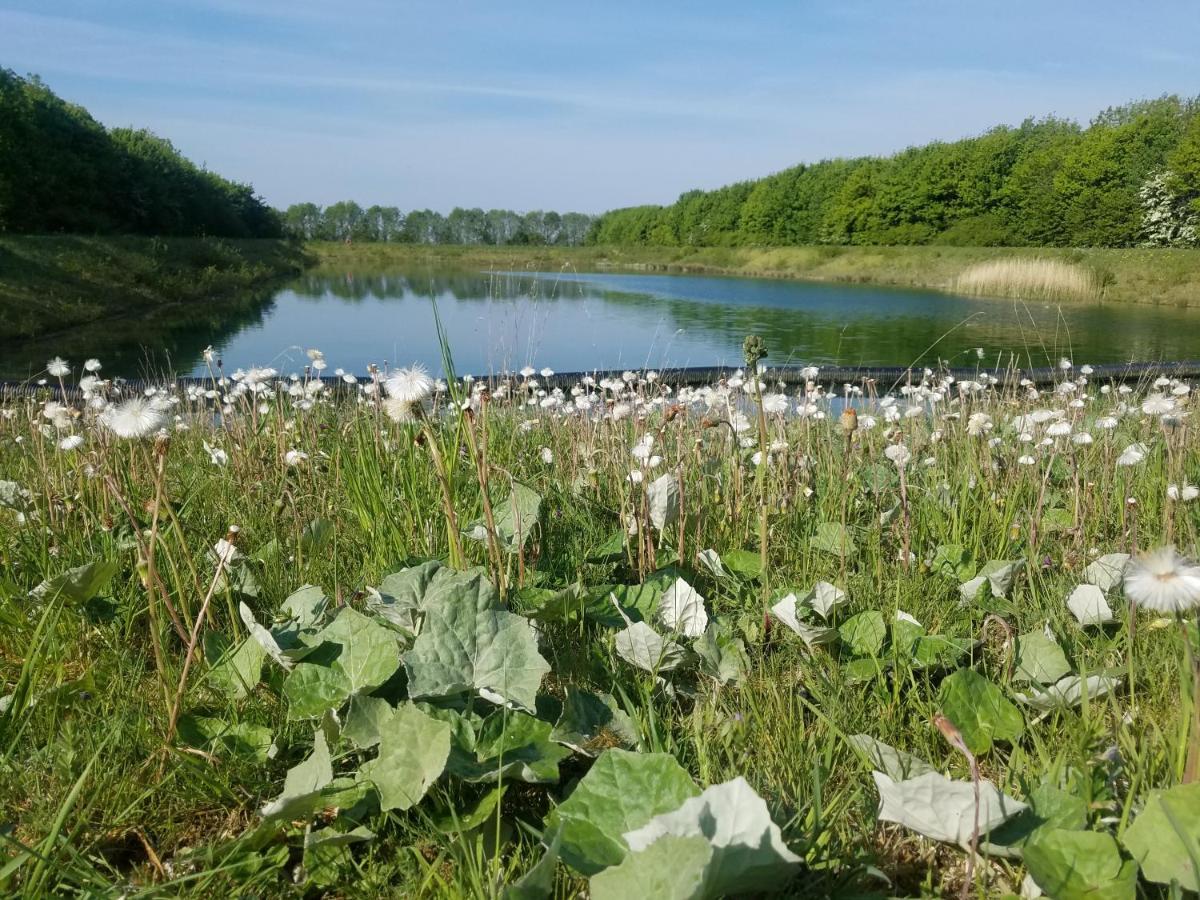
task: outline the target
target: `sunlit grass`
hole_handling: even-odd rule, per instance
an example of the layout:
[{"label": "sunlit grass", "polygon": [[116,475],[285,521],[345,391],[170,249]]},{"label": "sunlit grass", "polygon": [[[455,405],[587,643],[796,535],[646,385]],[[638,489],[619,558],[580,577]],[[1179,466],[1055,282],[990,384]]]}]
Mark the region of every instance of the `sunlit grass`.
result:
[{"label": "sunlit grass", "polygon": [[[465,834],[445,834],[433,824],[440,810],[468,810],[486,788],[445,778],[415,811],[372,813],[373,834],[322,880],[301,869],[304,822],[266,843],[255,842],[260,809],[313,746],[313,723],[290,720],[277,666],[242,698],[220,689],[203,651],[184,677],[188,640],[214,579],[220,582],[199,630],[237,642],[246,637],[240,601],[264,623],[301,584],[319,584],[333,603],[360,609],[383,577],[419,560],[450,556],[448,514],[467,532],[487,518],[480,481],[499,505],[517,481],[543,498],[530,538],[510,550],[464,538],[464,565],[483,567],[513,610],[534,613],[557,591],[640,584],[671,564],[704,596],[708,614],[744,643],[750,664],[739,684],[702,676],[658,679],[631,666],[614,650],[613,628],[586,617],[539,621],[539,651],[552,666],[540,692],[560,701],[568,684],[612,695],[635,727],[639,750],[672,753],[702,787],[743,775],[764,799],[806,869],[784,888],[800,897],[874,891],[905,895],[958,891],[966,874],[964,853],[875,820],[877,797],[869,770],[845,739],[862,732],[922,758],[956,779],[970,778],[967,763],[932,726],[944,678],[961,665],[981,674],[1011,698],[1030,687],[1014,679],[1011,637],[1050,628],[1075,673],[1118,677],[1118,690],[1044,716],[1023,705],[1024,735],[978,755],[983,776],[1018,799],[1045,784],[1087,801],[1089,828],[1121,834],[1154,790],[1179,783],[1187,760],[1190,686],[1180,628],[1170,617],[1143,611],[1133,634],[1121,588],[1109,592],[1113,623],[1081,627],[1064,603],[1096,557],[1172,543],[1194,555],[1199,507],[1187,487],[1200,463],[1188,386],[1167,378],[1130,385],[1092,382],[1084,368],[1067,368],[1049,390],[976,376],[960,383],[934,373],[891,395],[870,384],[834,397],[811,385],[783,398],[768,370],[759,386],[740,372],[704,389],[675,390],[646,374],[546,391],[537,372],[471,385],[407,395],[420,409],[395,410],[378,388],[388,372],[332,392],[307,372],[290,381],[257,369],[184,391],[168,386],[146,398],[157,412],[139,440],[136,420],[117,419],[122,389],[92,376],[88,401],[66,409],[47,396],[0,409],[0,592],[0,696],[11,697],[0,720],[0,841],[0,887],[30,896],[71,892],[288,893],[296,872],[309,888],[347,895],[491,896],[535,865],[544,816],[590,765],[578,754],[562,764],[558,785],[511,784],[497,815]],[[890,627],[898,611],[971,648],[957,663],[921,667],[889,637],[876,656],[854,657],[842,643],[810,650],[762,606],[821,580],[837,584],[850,598],[833,623],[876,609]],[[276,749],[263,758],[195,746],[173,729],[172,707],[181,684],[182,713],[267,729]],[[961,601],[964,575],[944,568],[952,546],[972,572],[990,559],[1025,561],[1008,594]],[[30,595],[42,580],[92,561],[115,562],[117,577],[94,599]],[[654,527],[647,488],[666,474],[677,478],[683,515],[666,528]],[[978,897],[1020,889],[1021,860],[994,860],[975,870]],[[213,546],[231,527],[254,584],[223,580]],[[588,882],[560,864],[556,895],[578,895]],[[854,547],[830,550],[826,526],[844,528]],[[729,572],[718,576],[696,558],[713,548]]]}]

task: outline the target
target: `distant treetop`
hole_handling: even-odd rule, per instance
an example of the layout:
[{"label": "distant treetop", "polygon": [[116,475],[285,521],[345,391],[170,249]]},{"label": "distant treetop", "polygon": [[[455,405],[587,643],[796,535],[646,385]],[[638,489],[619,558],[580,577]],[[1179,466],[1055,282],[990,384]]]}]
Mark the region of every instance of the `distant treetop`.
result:
[{"label": "distant treetop", "polygon": [[588,238],[591,243],[679,246],[936,244],[982,246],[1193,246],[1200,240],[1200,101],[1168,96],[1105,109],[1086,127],[1059,118],[1029,119],[1017,127],[1001,126],[975,137],[909,148],[892,156],[826,160],[710,191],[688,191],[670,206],[641,206],[611,211],[599,217]]},{"label": "distant treetop", "polygon": [[126,128],[106,129],[82,107],[60,99],[36,75],[24,79],[10,70],[0,69],[0,231],[27,233],[128,233],[181,236],[280,237],[283,230],[277,213],[255,195],[252,186],[229,181],[188,161],[166,140],[147,131]]},{"label": "distant treetop", "polygon": [[364,209],[354,201],[342,201],[322,208],[312,203],[294,204],[281,213],[287,232],[305,240],[407,243],[413,244],[566,245],[570,246],[583,244],[595,218],[586,214],[533,211],[522,213],[497,209],[488,210],[455,208],[447,216],[428,209],[405,212],[396,207],[374,205]]}]

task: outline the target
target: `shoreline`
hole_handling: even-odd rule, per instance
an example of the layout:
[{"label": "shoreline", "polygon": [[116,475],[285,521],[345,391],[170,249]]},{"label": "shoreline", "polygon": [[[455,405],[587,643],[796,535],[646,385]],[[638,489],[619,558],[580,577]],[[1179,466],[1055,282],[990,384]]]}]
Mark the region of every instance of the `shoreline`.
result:
[{"label": "shoreline", "polygon": [[[315,260],[314,271],[328,270],[349,262],[361,267],[414,266],[450,266],[520,270],[630,271],[669,274],[699,274],[912,288],[952,293],[953,281],[971,266],[992,261],[1042,259],[1080,265],[1091,271],[1103,286],[1100,299],[1052,301],[1076,303],[1115,303],[1200,309],[1200,250],[1133,248],[1049,248],[914,246],[826,246],[701,248],[584,246],[580,247],[553,247],[308,243],[304,247]],[[995,294],[995,299],[1045,299]]]},{"label": "shoreline", "polygon": [[135,317],[156,317],[167,311],[184,309],[196,314],[209,313],[224,304],[240,302],[239,295],[261,289],[301,273],[310,261],[300,246],[283,240],[206,238],[168,238],[125,235],[109,236],[63,235],[0,235],[0,344],[45,340],[86,327],[101,327]]}]

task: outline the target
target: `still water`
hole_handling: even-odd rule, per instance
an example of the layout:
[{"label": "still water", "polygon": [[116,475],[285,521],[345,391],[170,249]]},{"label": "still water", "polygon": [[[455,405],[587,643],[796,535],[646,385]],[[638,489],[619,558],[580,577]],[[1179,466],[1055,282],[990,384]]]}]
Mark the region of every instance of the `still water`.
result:
[{"label": "still water", "polygon": [[204,373],[203,349],[211,344],[228,370],[255,365],[273,366],[286,374],[304,368],[307,348],[320,348],[330,367],[362,374],[369,363],[400,365],[419,362],[436,371],[442,368],[435,321],[435,305],[451,344],[457,371],[483,374],[546,365],[558,371],[621,368],[739,364],[741,340],[750,332],[765,337],[771,362],[840,365],[976,364],[975,347],[984,348],[986,366],[1016,353],[1018,365],[1047,365],[1066,355],[1079,364],[1200,358],[1200,311],[1109,305],[1063,306],[966,299],[935,292],[852,285],[725,277],[602,273],[488,273],[426,269],[419,271],[311,273],[266,296],[240,298],[237,303],[104,325],[0,350],[0,377],[27,377],[40,371],[51,354],[65,355],[77,366],[87,355],[102,358],[105,375],[139,376],[149,372]]}]

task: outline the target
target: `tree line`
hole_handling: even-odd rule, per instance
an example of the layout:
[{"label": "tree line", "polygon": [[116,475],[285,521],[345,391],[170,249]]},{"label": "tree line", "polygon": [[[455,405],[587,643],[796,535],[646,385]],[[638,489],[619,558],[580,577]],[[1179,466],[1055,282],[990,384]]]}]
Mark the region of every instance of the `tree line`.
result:
[{"label": "tree line", "polygon": [[250,185],[230,181],[187,160],[168,141],[145,130],[103,127],[82,107],[62,100],[36,76],[23,77],[0,67],[0,231],[23,233],[126,233],[177,236],[276,237],[283,235],[279,215],[257,196]]},{"label": "tree line", "polygon": [[498,209],[491,210],[455,208],[447,215],[427,209],[402,212],[398,207],[373,205],[365,209],[354,201],[342,201],[323,208],[313,203],[294,204],[282,212],[282,220],[288,233],[304,240],[407,243],[411,244],[578,245],[583,243],[595,219],[588,215],[574,212],[562,213],[537,210],[524,213]]},{"label": "tree line", "polygon": [[975,137],[909,148],[892,156],[831,159],[709,191],[690,190],[669,206],[640,206],[611,211],[599,217],[588,237],[589,243],[679,246],[940,244],[972,246],[1194,246],[1200,243],[1200,100],[1166,96],[1107,109],[1085,126],[1060,118],[1030,119],[1015,127],[1001,126]]}]

